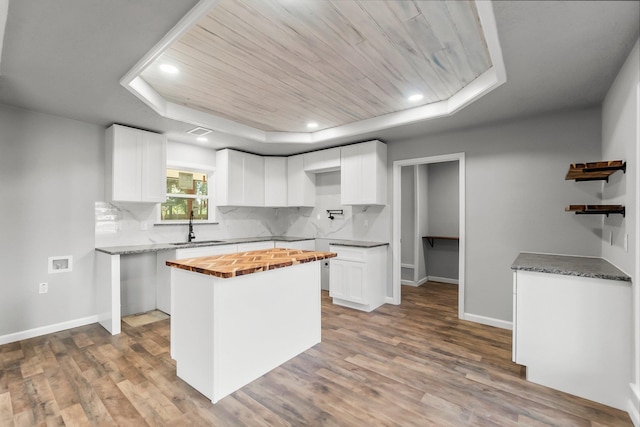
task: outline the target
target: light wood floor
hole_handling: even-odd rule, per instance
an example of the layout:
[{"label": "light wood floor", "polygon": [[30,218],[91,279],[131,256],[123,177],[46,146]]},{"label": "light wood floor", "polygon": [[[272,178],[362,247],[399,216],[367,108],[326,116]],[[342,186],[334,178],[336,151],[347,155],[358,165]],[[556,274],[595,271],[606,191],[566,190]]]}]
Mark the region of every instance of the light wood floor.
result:
[{"label": "light wood floor", "polygon": [[0,426],[112,425],[141,426],[145,425],[296,426],[485,426],[489,425],[510,426],[628,426],[632,425],[626,413],[527,382],[523,379],[521,367],[510,362],[511,334],[507,331],[458,320],[456,316],[457,290],[453,285],[429,283],[419,288],[403,287],[403,300],[401,306],[384,306],[373,313],[364,313],[332,305],[323,291],[323,334],[321,343],[214,405],[175,376],[175,366],[169,355],[169,319],[138,327],[122,324],[122,335],[111,336],[97,324],[0,346]]}]

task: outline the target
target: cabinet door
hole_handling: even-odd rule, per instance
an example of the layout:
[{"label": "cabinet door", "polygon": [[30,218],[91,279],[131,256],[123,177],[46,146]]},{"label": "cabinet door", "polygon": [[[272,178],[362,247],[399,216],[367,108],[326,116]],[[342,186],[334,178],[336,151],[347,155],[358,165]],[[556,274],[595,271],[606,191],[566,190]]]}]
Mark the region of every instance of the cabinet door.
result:
[{"label": "cabinet door", "polygon": [[278,248],[294,249],[303,250],[315,250],[315,242],[314,238],[309,240],[297,241],[294,242],[278,241],[275,242],[275,247]]},{"label": "cabinet door", "polygon": [[180,249],[176,251],[176,259],[190,258],[194,258],[208,256],[228,254],[237,252],[237,245],[231,244],[233,245],[220,245],[189,248]]},{"label": "cabinet door", "polygon": [[264,162],[261,156],[250,154],[228,149],[224,149],[216,152],[216,194],[218,206],[264,206]]},{"label": "cabinet door", "polygon": [[351,145],[341,149],[341,203],[345,205],[384,205],[386,201],[386,145],[379,141],[370,141],[365,143]]},{"label": "cabinet door", "polygon": [[147,132],[142,132],[141,138],[142,152],[142,167],[141,171],[142,175],[141,184],[141,201],[162,203],[166,201],[166,138],[164,135]]},{"label": "cabinet door", "polygon": [[261,242],[253,242],[237,244],[238,252],[244,252],[257,250],[270,249],[274,248],[274,241],[263,241]]},{"label": "cabinet door", "polygon": [[360,201],[359,192],[361,186],[362,174],[362,169],[360,155],[360,148],[357,144],[341,148],[341,204],[346,205],[356,203]]},{"label": "cabinet door", "polygon": [[288,202],[288,206],[298,206],[313,207],[315,204],[315,175],[308,173],[304,171],[304,164],[303,155],[296,155],[287,158],[287,162]]},{"label": "cabinet door", "polygon": [[365,264],[361,263],[336,259],[332,259],[330,269],[330,296],[333,297],[361,304],[365,304],[369,303],[365,280]]},{"label": "cabinet door", "polygon": [[141,191],[141,177],[140,166],[142,155],[141,145],[140,141],[141,137],[140,131],[131,128],[115,125],[108,129],[107,133],[108,159],[111,163],[111,167],[109,172],[111,175],[111,185],[109,198],[113,201],[127,201],[136,202],[140,201]]},{"label": "cabinet door", "polygon": [[227,170],[228,174],[226,178],[227,188],[227,203],[224,204],[238,206],[244,204],[245,196],[244,192],[245,186],[245,167],[243,153],[231,150],[225,150],[228,152],[227,163],[228,161]]},{"label": "cabinet door", "polygon": [[264,157],[265,166],[265,201],[264,205],[268,207],[287,207],[287,161],[286,157]]},{"label": "cabinet door", "polygon": [[246,153],[241,153],[242,157],[244,177],[243,184],[243,197],[242,205],[247,206],[265,206],[264,169],[264,159],[262,156]]}]

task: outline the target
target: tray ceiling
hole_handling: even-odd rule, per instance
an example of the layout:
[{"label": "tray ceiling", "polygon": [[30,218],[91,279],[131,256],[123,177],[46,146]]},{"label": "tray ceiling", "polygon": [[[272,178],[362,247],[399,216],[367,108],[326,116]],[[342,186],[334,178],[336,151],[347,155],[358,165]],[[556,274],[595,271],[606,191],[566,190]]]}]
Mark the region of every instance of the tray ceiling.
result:
[{"label": "tray ceiling", "polygon": [[[405,1],[233,0],[203,1],[145,58],[121,82],[163,115],[220,131],[267,142],[309,142],[379,128],[450,114],[505,81],[502,60],[492,18],[492,8],[487,2],[461,1]],[[175,66],[174,74],[161,70],[166,65]],[[423,96],[419,101],[408,98],[418,94]],[[312,130],[307,125],[312,122],[317,125]]]}]

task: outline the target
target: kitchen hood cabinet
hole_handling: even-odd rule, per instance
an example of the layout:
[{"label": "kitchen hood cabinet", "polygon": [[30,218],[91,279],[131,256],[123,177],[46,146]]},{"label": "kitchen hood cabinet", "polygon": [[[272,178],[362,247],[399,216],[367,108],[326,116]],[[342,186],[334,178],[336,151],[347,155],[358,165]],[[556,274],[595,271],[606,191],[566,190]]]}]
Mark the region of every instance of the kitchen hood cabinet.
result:
[{"label": "kitchen hood cabinet", "polygon": [[216,152],[216,194],[218,206],[265,206],[265,189],[264,178],[265,164],[262,156],[242,152],[229,149],[224,149]]},{"label": "kitchen hood cabinet", "polygon": [[165,135],[140,130],[119,125],[113,125],[106,130],[105,196],[108,201],[121,202],[138,202],[161,203],[166,201],[166,139]]},{"label": "kitchen hood cabinet", "polygon": [[386,171],[387,145],[379,141],[375,140],[367,142],[341,147],[341,204],[346,205],[386,205]]},{"label": "kitchen hood cabinet", "polygon": [[340,170],[341,164],[340,160],[341,152],[340,148],[332,148],[306,153],[304,155],[304,168],[305,172],[316,173],[332,172]]}]

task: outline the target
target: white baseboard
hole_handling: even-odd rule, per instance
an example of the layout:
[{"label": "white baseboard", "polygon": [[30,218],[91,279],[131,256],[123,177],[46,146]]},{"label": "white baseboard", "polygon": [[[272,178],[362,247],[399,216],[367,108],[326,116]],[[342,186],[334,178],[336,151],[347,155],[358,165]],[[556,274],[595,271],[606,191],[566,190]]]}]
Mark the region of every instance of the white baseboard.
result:
[{"label": "white baseboard", "polygon": [[458,285],[459,283],[458,279],[454,279],[441,277],[435,276],[429,276],[427,277],[428,281],[433,281],[443,283],[453,284]]},{"label": "white baseboard", "polygon": [[419,286],[429,281],[429,278],[427,277],[423,277],[416,282],[416,286]]},{"label": "white baseboard", "polygon": [[464,313],[464,317],[463,320],[465,320],[490,326],[496,327],[509,330],[513,330],[513,326],[512,322],[473,314],[468,313]]},{"label": "white baseboard", "polygon": [[629,402],[628,403],[627,411],[635,427],[640,427],[640,385],[636,384],[630,384],[630,389],[631,389]]},{"label": "white baseboard", "polygon": [[430,279],[427,277],[426,277],[419,279],[417,282],[412,280],[407,280],[401,279],[401,285],[404,285],[416,287],[420,286],[427,282]]},{"label": "white baseboard", "polygon": [[0,345],[6,344],[40,336],[86,325],[98,322],[98,315],[87,317],[54,324],[27,330],[0,336]]}]

